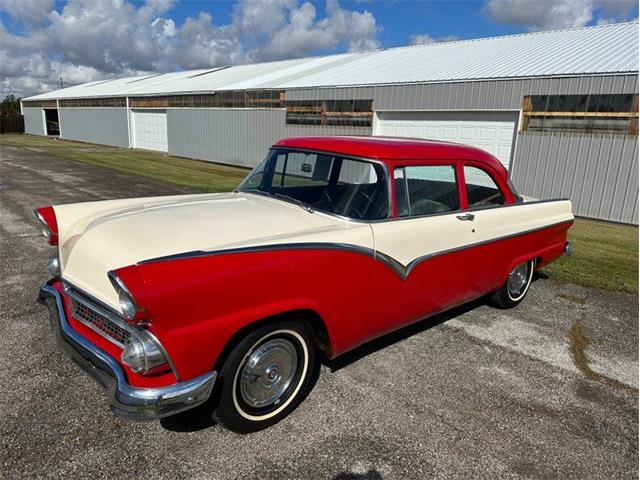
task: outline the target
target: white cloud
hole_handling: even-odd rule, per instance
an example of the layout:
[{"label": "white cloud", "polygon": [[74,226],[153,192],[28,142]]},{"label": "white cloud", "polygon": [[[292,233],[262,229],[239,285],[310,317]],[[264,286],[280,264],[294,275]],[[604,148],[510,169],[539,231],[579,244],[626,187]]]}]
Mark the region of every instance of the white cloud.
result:
[{"label": "white cloud", "polygon": [[535,30],[576,27],[585,25],[593,19],[593,0],[566,0],[560,2],[556,0],[488,0],[486,10],[492,19],[500,23],[521,25],[531,30]]},{"label": "white cloud", "polygon": [[314,51],[321,51],[332,50],[344,43],[348,51],[363,51],[378,48],[380,45],[376,37],[379,28],[373,15],[366,11],[361,13],[343,9],[336,0],[327,0],[327,17],[317,21],[315,7],[310,3],[306,2],[298,7],[291,8],[285,7],[287,11],[287,17],[283,24],[277,19],[279,29],[273,29],[276,33],[258,50],[251,52],[252,58],[265,59],[299,57]]},{"label": "white cloud", "polygon": [[609,17],[597,20],[597,24],[618,22],[628,19],[634,9],[637,9],[637,0],[499,0],[488,0],[485,6],[485,11],[491,19],[499,23],[523,26],[532,31],[550,29],[580,27],[589,24],[601,13]]},{"label": "white cloud", "polygon": [[42,22],[50,12],[54,10],[55,0],[0,0],[0,11],[4,11],[15,20],[29,24],[36,24]]},{"label": "white cloud", "polygon": [[28,95],[57,88],[60,75],[68,85],[104,78],[150,72],[202,68],[260,60],[290,58],[343,49],[351,51],[366,50],[379,47],[377,36],[380,28],[371,12],[350,10],[342,7],[337,0],[327,0],[325,17],[319,17],[314,6],[301,0],[239,0],[234,7],[231,22],[219,26],[210,13],[202,12],[177,24],[170,16],[175,0],[148,0],[142,5],[126,0],[68,0],[61,8],[55,9],[54,0],[0,0],[0,9],[8,14],[14,23],[21,25],[20,34],[10,33],[0,22],[0,94]]},{"label": "white cloud", "polygon": [[436,43],[449,42],[459,40],[458,36],[451,35],[435,38],[428,34],[414,34],[410,36],[410,43],[413,45],[419,45]]}]

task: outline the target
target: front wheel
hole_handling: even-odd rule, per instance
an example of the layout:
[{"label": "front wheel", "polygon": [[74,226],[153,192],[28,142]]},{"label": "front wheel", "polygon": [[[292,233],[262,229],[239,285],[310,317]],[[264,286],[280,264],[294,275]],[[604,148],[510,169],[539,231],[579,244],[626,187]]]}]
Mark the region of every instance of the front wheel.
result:
[{"label": "front wheel", "polygon": [[513,268],[503,286],[491,296],[492,303],[498,307],[505,309],[514,307],[520,303],[525,296],[530,286],[532,279],[535,265],[533,260],[531,260],[517,265]]},{"label": "front wheel", "polygon": [[222,386],[218,406],[214,413],[214,419],[229,429],[239,433],[250,433],[266,428],[278,422],[294,410],[313,387],[317,371],[317,357],[313,338],[305,324],[294,322],[278,322],[257,328],[245,336],[233,349],[221,369]]}]

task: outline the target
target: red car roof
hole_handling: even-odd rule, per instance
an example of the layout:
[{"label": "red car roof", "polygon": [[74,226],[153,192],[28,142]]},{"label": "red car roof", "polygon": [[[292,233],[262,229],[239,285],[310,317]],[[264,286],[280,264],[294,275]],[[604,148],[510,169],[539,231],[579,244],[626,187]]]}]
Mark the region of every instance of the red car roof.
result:
[{"label": "red car roof", "polygon": [[354,136],[309,136],[305,137],[293,137],[282,139],[273,146],[280,147],[295,148],[322,151],[360,157],[391,161],[400,160],[404,161],[447,160],[473,160],[485,163],[506,178],[508,173],[500,161],[484,150],[466,145],[442,141],[421,139],[390,137]]}]

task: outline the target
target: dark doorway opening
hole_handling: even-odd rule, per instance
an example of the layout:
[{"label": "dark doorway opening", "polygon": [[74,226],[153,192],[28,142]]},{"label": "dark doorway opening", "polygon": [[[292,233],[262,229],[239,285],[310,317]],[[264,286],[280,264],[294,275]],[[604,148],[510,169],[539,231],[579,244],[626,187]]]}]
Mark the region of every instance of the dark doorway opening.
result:
[{"label": "dark doorway opening", "polygon": [[44,109],[46,126],[46,134],[52,136],[59,136],[60,132],[59,125],[58,109]]}]

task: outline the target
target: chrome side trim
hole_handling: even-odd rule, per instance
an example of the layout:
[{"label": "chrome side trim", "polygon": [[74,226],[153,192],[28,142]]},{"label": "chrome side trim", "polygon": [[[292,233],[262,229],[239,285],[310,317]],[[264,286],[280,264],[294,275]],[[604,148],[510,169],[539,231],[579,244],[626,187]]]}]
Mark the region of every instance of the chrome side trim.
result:
[{"label": "chrome side trim", "polygon": [[308,242],[306,243],[290,243],[259,245],[255,246],[233,248],[222,250],[209,251],[199,250],[148,259],[136,263],[137,265],[190,258],[214,256],[230,254],[249,253],[284,250],[332,250],[347,251],[364,255],[372,258],[376,257],[373,249],[361,246],[341,243],[317,242]]},{"label": "chrome side trim", "polygon": [[161,418],[190,409],[205,402],[209,397],[217,377],[217,371],[212,371],[190,380],[165,387],[147,388],[134,387],[128,383],[123,369],[115,359],[73,329],[68,323],[63,306],[61,293],[46,282],[40,290],[39,300],[49,307],[52,328],[59,343],[68,356],[95,380],[105,388],[111,410],[116,414],[135,419],[148,420]]},{"label": "chrome side trim", "polygon": [[425,261],[441,256],[465,250],[482,246],[496,242],[513,238],[525,235],[550,228],[560,225],[573,223],[573,220],[567,220],[531,229],[525,231],[507,235],[467,245],[444,250],[418,257],[409,263],[406,267],[402,267],[402,270],[397,270],[398,275],[404,280],[406,280],[414,268]]},{"label": "chrome side trim", "polygon": [[407,279],[413,269],[423,262],[433,258],[463,250],[469,249],[500,241],[532,233],[560,225],[573,223],[573,220],[567,220],[524,231],[462,246],[431,253],[418,257],[405,266],[395,258],[382,252],[361,246],[340,243],[322,242],[273,244],[243,247],[224,250],[208,251],[201,250],[154,258],[138,262],[137,265],[166,261],[231,254],[250,253],[285,250],[332,250],[345,251],[364,255],[382,263],[395,272],[403,281]]}]

